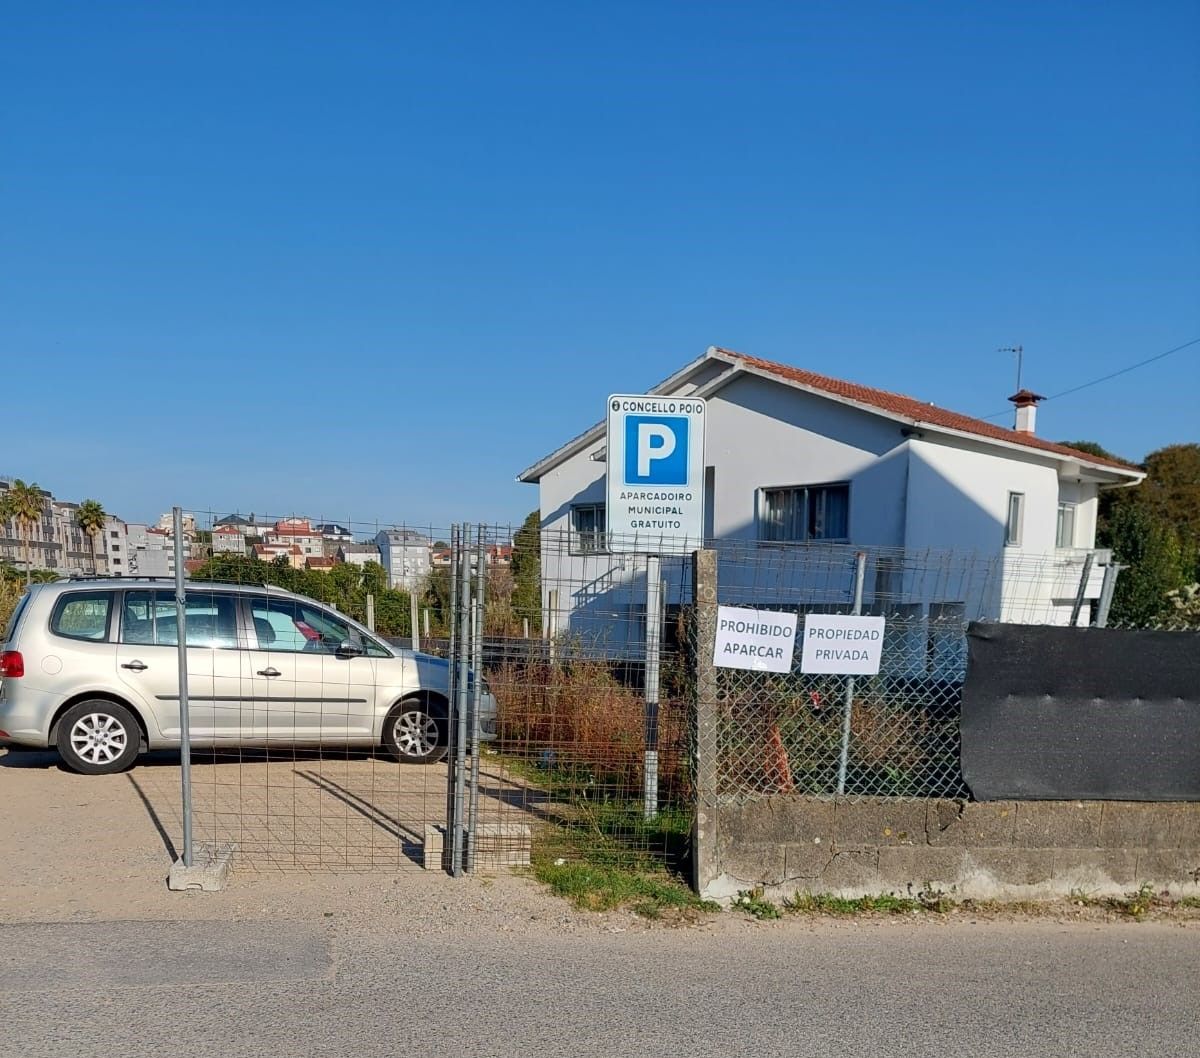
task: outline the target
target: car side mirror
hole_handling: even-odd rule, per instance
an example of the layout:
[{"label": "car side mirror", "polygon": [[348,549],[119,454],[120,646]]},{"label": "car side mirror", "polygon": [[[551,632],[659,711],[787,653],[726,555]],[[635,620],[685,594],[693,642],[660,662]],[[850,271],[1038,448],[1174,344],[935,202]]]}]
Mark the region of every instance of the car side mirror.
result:
[{"label": "car side mirror", "polygon": [[343,640],[337,648],[336,652],[337,656],[346,658],[362,656],[364,652],[361,648],[355,645],[348,640]]}]

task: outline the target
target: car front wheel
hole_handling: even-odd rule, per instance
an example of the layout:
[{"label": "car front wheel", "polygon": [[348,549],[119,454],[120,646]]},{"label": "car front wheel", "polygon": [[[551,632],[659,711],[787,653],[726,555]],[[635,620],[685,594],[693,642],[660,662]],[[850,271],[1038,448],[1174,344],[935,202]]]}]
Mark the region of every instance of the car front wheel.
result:
[{"label": "car front wheel", "polygon": [[407,763],[429,764],[442,759],[446,754],[445,720],[431,711],[427,702],[415,699],[403,702],[389,715],[384,728],[384,742],[387,749],[397,760]]},{"label": "car front wheel", "polygon": [[108,701],[95,700],[80,703],[70,708],[60,719],[57,730],[57,748],[66,767],[78,773],[92,775],[120,772],[131,766],[140,749],[140,730],[131,712],[124,707]]}]

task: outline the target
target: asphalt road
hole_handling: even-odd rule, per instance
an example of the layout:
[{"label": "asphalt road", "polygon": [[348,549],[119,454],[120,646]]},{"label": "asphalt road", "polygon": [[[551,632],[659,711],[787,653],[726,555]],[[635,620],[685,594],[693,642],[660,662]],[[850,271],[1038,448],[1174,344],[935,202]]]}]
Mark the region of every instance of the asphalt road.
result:
[{"label": "asphalt road", "polygon": [[464,921],[448,932],[405,934],[401,924],[317,920],[282,922],[76,922],[0,926],[0,1056],[274,1056],[641,1056],[959,1056],[1004,1058],[1193,1055],[1200,1053],[1200,930],[1160,924],[1066,925],[1043,923],[784,925],[733,929],[632,932],[480,932]]}]

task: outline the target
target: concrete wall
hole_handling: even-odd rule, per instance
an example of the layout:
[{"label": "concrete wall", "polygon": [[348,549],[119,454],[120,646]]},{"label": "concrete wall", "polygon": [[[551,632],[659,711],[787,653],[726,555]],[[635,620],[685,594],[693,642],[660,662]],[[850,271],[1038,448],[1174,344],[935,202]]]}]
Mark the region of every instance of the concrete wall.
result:
[{"label": "concrete wall", "polygon": [[700,807],[697,885],[703,897],[723,900],[760,885],[773,900],[805,891],[855,896],[917,890],[929,885],[964,898],[1044,898],[1069,894],[1074,889],[1102,895],[1121,894],[1148,882],[1177,894],[1200,894],[1200,803],[1062,802],[988,802],[819,799],[777,795],[754,800]]}]

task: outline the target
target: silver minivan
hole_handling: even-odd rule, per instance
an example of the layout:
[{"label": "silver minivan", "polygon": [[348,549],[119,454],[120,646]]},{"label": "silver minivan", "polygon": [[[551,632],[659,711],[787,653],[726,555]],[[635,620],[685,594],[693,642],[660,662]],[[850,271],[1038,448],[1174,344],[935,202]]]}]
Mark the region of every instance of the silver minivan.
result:
[{"label": "silver minivan", "polygon": [[[207,583],[188,585],[185,615],[190,737],[193,745],[206,748],[288,745],[303,747],[381,747],[403,762],[431,763],[445,756],[449,719],[449,663],[437,657],[394,648],[346,616],[311,599],[275,587]],[[181,744],[176,605],[173,584],[147,579],[95,579],[32,585],[21,599],[8,624],[0,653],[0,741],[34,747],[56,747],[67,767],[83,774],[123,771],[143,751]],[[485,686],[480,689],[480,729],[484,740],[495,735],[496,702]]]}]

